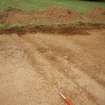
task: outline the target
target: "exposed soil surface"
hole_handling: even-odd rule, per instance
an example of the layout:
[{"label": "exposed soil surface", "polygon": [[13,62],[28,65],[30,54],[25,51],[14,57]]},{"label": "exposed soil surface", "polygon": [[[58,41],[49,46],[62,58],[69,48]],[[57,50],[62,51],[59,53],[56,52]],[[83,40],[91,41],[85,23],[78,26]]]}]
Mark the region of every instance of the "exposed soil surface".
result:
[{"label": "exposed soil surface", "polygon": [[88,13],[87,12],[87,17],[90,18],[91,21],[98,22],[105,22],[105,9],[101,8],[96,8],[92,10]]},{"label": "exposed soil surface", "polygon": [[65,105],[62,99],[58,94],[57,89],[61,88],[61,89],[66,95],[72,99],[74,105],[105,105],[105,29],[100,30],[90,30],[88,33],[91,35],[82,35],[80,34],[69,36],[64,35],[36,33],[37,34],[27,34],[20,36],[16,34],[4,34],[0,35],[0,104],[3,105]]},{"label": "exposed soil surface", "polygon": [[0,34],[11,34],[15,33],[21,36],[22,35],[26,34],[27,33],[39,33],[37,32],[46,33],[60,34],[73,35],[79,34],[83,35],[87,35],[87,34],[89,35],[88,31],[90,30],[94,30],[96,29],[100,30],[105,29],[105,24],[99,24],[101,23],[97,24],[90,24],[92,23],[85,24],[81,23],[83,24],[61,24],[55,25],[57,24],[51,25],[34,25],[18,26],[8,28],[0,29]]},{"label": "exposed soil surface", "polygon": [[[49,8],[49,9],[41,11],[35,11],[27,12],[17,9],[9,9],[6,11],[0,11],[0,24],[8,24],[12,25],[19,24],[26,26],[7,28],[9,29],[0,29],[0,104],[3,105],[65,105],[62,99],[58,94],[57,89],[59,89],[73,101],[74,105],[105,105],[105,24],[100,24],[105,22],[105,9],[98,8],[90,12],[85,15],[81,15],[75,11],[62,8],[54,7]],[[71,23],[79,21],[79,25],[77,26],[71,24]],[[83,24],[86,22],[88,24]]]},{"label": "exposed soil surface", "polygon": [[39,11],[34,11],[28,12],[17,9],[10,9],[6,11],[0,13],[1,18],[0,22],[3,23],[11,24],[15,24],[19,23],[24,24],[41,23],[43,24],[46,23],[68,23],[69,21],[69,24],[72,20],[72,23],[75,19],[75,21],[82,18],[79,13],[76,12],[68,9],[57,7],[52,7],[45,10]]},{"label": "exposed soil surface", "polygon": [[51,7],[45,10],[36,11],[32,11],[28,12],[13,8],[11,8],[5,11],[1,11],[0,14],[0,23],[3,24],[3,23],[8,24],[13,24],[11,25],[16,24],[59,24],[57,23],[63,24],[74,23],[81,22],[85,22],[89,23],[87,22],[97,23],[95,22],[105,23],[105,9],[101,8],[97,8],[92,10],[88,13],[86,13],[86,15],[81,14],[73,10],[68,9],[59,7]]}]

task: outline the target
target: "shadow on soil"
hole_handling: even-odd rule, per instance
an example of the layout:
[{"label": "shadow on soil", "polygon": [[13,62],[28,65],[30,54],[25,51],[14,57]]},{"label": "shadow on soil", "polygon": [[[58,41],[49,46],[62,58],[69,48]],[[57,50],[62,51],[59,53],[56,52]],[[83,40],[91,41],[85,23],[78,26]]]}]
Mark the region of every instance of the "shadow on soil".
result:
[{"label": "shadow on soil", "polygon": [[15,33],[19,35],[23,35],[27,33],[35,33],[39,32],[46,33],[61,34],[74,35],[80,34],[83,35],[89,35],[89,30],[96,29],[105,29],[105,25],[99,24],[95,25],[97,24],[90,24],[86,25],[88,24],[76,25],[70,25],[64,24],[60,24],[58,25],[36,25],[38,26],[31,25],[23,26],[15,27],[4,29],[0,29],[0,34],[10,34]]}]

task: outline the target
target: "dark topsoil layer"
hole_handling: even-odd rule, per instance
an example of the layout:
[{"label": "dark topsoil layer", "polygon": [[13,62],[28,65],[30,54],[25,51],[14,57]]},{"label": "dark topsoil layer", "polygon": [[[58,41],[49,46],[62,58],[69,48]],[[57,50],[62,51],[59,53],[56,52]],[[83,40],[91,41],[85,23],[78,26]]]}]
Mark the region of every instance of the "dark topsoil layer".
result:
[{"label": "dark topsoil layer", "polygon": [[[0,24],[4,24],[15,25],[15,26],[10,28],[6,28],[0,29],[0,34],[7,33],[16,33],[20,35],[29,32],[40,32],[55,33],[78,34],[78,33],[83,34],[87,34],[86,30],[93,29],[98,29],[105,28],[105,9],[100,8],[96,8],[85,14],[81,14],[75,11],[69,9],[58,7],[52,7],[45,10],[39,11],[32,11],[28,12],[24,11],[18,9],[10,8],[9,9],[5,11],[1,11],[0,14]],[[20,26],[16,26],[16,24],[20,24]],[[41,25],[42,24],[44,25]]]},{"label": "dark topsoil layer", "polygon": [[103,24],[83,24],[73,25],[69,24],[71,25],[64,24],[61,24],[57,25],[38,25],[40,26],[36,25],[38,26],[30,25],[19,27],[14,27],[6,29],[4,29],[0,30],[0,34],[10,34],[15,33],[21,36],[22,35],[26,34],[27,33],[39,33],[37,32],[48,33],[59,34],[74,35],[78,34],[85,35],[89,35],[89,30],[93,30],[98,29],[98,30],[105,29],[105,25]]}]

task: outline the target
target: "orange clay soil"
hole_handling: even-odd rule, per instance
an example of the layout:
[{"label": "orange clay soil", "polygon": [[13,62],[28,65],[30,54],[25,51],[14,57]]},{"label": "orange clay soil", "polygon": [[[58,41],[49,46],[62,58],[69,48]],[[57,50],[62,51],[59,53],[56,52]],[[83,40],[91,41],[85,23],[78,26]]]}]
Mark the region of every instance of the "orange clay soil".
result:
[{"label": "orange clay soil", "polygon": [[13,24],[21,23],[22,24],[27,24],[40,23],[44,24],[45,23],[68,23],[79,20],[83,19],[83,18],[78,12],[71,10],[59,7],[51,7],[45,10],[39,11],[34,11],[28,12],[17,9],[8,9],[10,10],[0,12],[0,23]]},{"label": "orange clay soil", "polygon": [[98,22],[104,22],[105,24],[105,9],[101,8],[96,8],[87,13],[87,17],[90,18],[91,21]]}]

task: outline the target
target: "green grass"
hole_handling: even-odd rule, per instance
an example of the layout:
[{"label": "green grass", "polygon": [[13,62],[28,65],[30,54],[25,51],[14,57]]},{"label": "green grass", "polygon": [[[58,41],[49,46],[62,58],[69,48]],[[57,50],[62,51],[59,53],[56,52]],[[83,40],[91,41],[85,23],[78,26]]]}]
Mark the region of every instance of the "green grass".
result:
[{"label": "green grass", "polygon": [[84,12],[89,10],[95,7],[101,7],[105,8],[105,2],[92,2],[86,1],[70,0],[0,0],[0,9],[3,10],[7,9],[9,7],[17,8],[25,10],[34,10],[41,9],[45,9],[51,6],[59,6],[69,8],[71,8],[78,11],[83,13]]}]

